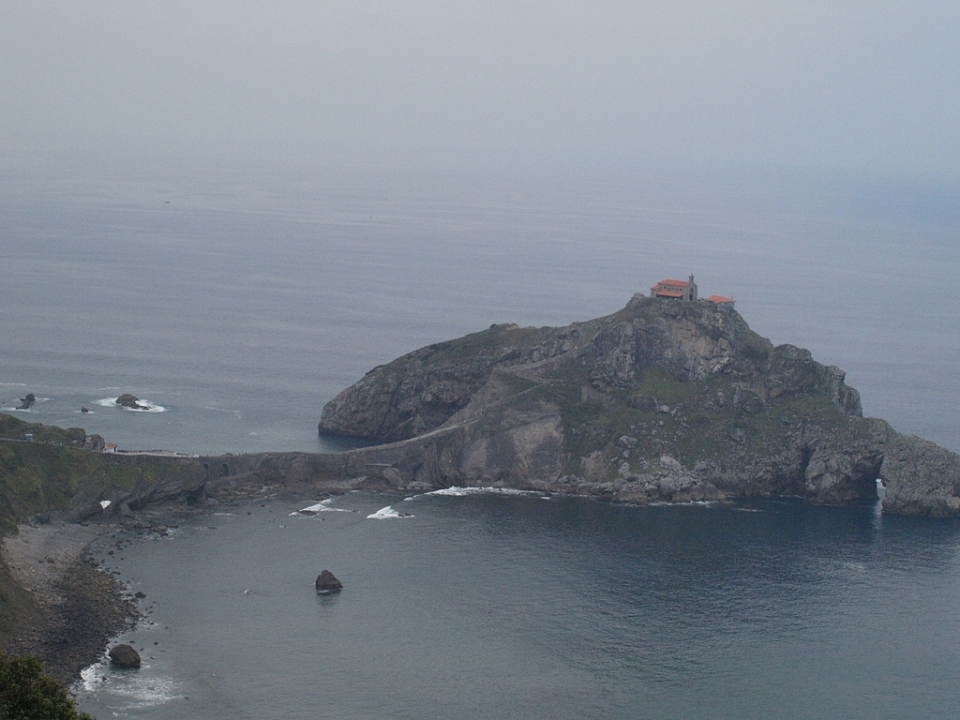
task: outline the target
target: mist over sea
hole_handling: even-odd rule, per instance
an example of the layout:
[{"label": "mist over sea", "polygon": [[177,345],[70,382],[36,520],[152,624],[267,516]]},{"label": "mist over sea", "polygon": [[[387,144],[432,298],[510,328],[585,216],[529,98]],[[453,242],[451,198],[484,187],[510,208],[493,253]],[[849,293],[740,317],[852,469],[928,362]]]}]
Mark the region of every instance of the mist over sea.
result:
[{"label": "mist over sea", "polygon": [[[752,329],[778,343],[790,342],[847,371],[847,382],[862,393],[864,412],[960,452],[960,191],[943,184],[723,168],[496,166],[466,170],[393,158],[379,163],[207,163],[189,159],[153,161],[148,169],[112,158],[21,156],[0,162],[0,408],[28,421],[81,427],[125,448],[207,453],[335,449],[315,432],[323,404],[372,368],[413,349],[505,322],[558,326],[611,313],[662,278],[695,275],[702,294],[730,295]],[[314,517],[291,516],[303,504],[272,501],[188,520],[168,538],[148,539],[102,559],[148,597],[150,616],[130,637],[147,660],[135,678],[91,668],[80,702],[99,717],[158,718],[663,718],[956,717],[960,711],[960,523],[880,517],[877,508],[809,508],[792,502],[721,506],[624,508],[582,500],[503,495],[423,496],[406,501],[359,494],[336,499]],[[348,586],[336,599],[318,599],[311,582],[328,567]],[[155,407],[146,413],[115,408],[111,400],[129,391]],[[31,391],[39,400],[28,412],[13,409]]]}]

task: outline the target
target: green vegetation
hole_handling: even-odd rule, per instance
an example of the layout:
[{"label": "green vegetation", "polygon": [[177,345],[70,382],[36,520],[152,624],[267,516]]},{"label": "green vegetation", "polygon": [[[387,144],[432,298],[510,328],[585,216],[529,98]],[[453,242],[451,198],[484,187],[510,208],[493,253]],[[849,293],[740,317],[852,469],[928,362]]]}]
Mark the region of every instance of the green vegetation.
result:
[{"label": "green vegetation", "polygon": [[34,657],[9,657],[0,650],[0,720],[95,720],[90,714],[79,712],[74,702],[63,687],[53,678],[45,673],[40,663]]},{"label": "green vegetation", "polygon": [[[646,367],[631,389],[604,394],[591,392],[585,375],[538,390],[541,398],[559,405],[565,430],[567,464],[563,472],[575,474],[581,471],[580,459],[600,450],[608,460],[623,452],[618,439],[626,435],[638,440],[630,457],[654,460],[665,453],[689,466],[700,460],[727,461],[735,454],[770,456],[786,449],[788,440],[785,428],[805,423],[815,423],[827,432],[857,439],[867,432],[868,424],[839,410],[828,397],[813,392],[795,397],[777,406],[767,406],[753,413],[732,405],[735,389],[729,379],[721,377],[705,382],[681,381],[661,369]],[[609,463],[607,473],[615,474],[617,463]],[[666,406],[670,411],[661,413],[658,406]],[[720,392],[726,397],[723,405],[719,401]]]},{"label": "green vegetation", "polygon": [[[492,325],[486,330],[464,336],[460,338],[430,345],[415,354],[423,353],[422,359],[426,365],[433,366],[473,359],[484,356],[497,355],[509,347],[528,347],[548,339],[559,331],[554,328],[539,328],[529,327],[523,328],[509,324]],[[405,355],[400,361],[410,357]]]},{"label": "green vegetation", "polygon": [[508,395],[515,395],[526,391],[538,385],[535,381],[504,371],[496,371],[496,378],[503,384],[507,391]]},{"label": "green vegetation", "polygon": [[18,521],[33,515],[53,509],[66,509],[70,499],[78,490],[81,480],[103,474],[102,461],[99,455],[86,451],[38,442],[30,443],[14,443],[2,442],[0,446],[0,530],[8,532],[14,529]]},{"label": "green vegetation", "polygon": [[34,441],[68,446],[82,446],[86,438],[86,432],[81,428],[62,428],[55,426],[50,426],[34,423],[28,423],[7,414],[0,414],[0,438],[19,440],[23,440],[25,435],[32,434]]},{"label": "green vegetation", "polygon": [[774,349],[770,341],[752,331],[747,331],[740,339],[738,346],[739,351],[757,367],[761,367],[768,361],[773,350]]},{"label": "green vegetation", "polygon": [[79,501],[94,502],[103,498],[114,499],[119,495],[135,492],[137,496],[147,496],[162,482],[180,483],[184,487],[193,486],[204,471],[197,460],[143,456],[128,457],[100,453],[82,449],[82,443],[60,444],[59,439],[73,436],[74,431],[40,425],[28,425],[0,413],[0,427],[19,433],[25,425],[33,429],[34,442],[0,441],[0,532],[10,532],[25,519],[54,510],[68,510]]}]

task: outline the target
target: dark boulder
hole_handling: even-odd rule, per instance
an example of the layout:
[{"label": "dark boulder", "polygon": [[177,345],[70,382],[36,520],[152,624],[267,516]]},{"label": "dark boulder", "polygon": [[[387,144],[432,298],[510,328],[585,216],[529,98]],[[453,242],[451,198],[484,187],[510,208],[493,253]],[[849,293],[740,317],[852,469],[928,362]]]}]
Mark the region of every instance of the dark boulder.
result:
[{"label": "dark boulder", "polygon": [[328,570],[323,570],[316,580],[316,589],[318,593],[328,593],[340,591],[343,587],[342,583]]},{"label": "dark boulder", "polygon": [[141,404],[138,398],[133,395],[128,393],[129,394],[124,394],[118,397],[115,402],[119,405],[130,409],[141,410],[149,410],[148,406]]},{"label": "dark boulder", "polygon": [[133,669],[140,668],[141,662],[141,658],[138,652],[128,644],[123,644],[113,647],[109,652],[109,656],[112,664],[120,668],[129,669]]},{"label": "dark boulder", "polygon": [[21,405],[17,409],[25,410],[29,409],[36,401],[35,395],[32,393],[28,393],[26,396],[20,399]]}]

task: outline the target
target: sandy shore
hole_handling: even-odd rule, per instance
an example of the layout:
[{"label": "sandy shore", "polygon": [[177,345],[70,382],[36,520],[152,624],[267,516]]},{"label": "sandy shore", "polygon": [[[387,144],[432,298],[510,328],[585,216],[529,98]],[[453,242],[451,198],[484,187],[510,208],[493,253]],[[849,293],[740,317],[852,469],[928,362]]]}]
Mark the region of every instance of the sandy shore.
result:
[{"label": "sandy shore", "polygon": [[21,525],[18,534],[3,539],[2,554],[14,578],[40,606],[42,618],[32,626],[24,630],[16,642],[16,652],[33,654],[38,657],[50,673],[65,683],[75,680],[81,669],[101,658],[109,638],[124,629],[137,614],[134,606],[123,597],[123,588],[112,576],[99,570],[86,551],[89,544],[113,527],[107,526],[52,523],[43,525]]}]

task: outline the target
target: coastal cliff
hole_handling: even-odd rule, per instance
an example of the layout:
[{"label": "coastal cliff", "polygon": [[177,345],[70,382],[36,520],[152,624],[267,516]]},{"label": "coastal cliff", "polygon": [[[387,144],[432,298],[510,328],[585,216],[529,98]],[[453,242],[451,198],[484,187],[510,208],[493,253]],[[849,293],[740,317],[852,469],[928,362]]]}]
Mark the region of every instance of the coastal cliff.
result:
[{"label": "coastal cliff", "polygon": [[879,478],[885,490],[884,511],[940,517],[960,514],[960,456],[922,440],[899,434],[882,420],[862,417],[859,393],[845,384],[843,370],[815,362],[808,351],[789,345],[776,346],[752,331],[731,305],[655,299],[636,295],[619,313],[561,328],[525,328],[502,324],[462,338],[426,347],[374,369],[324,407],[319,433],[356,436],[388,444],[351,452],[370,459],[365,471],[398,490],[457,485],[493,485],[596,496],[620,502],[689,501],[744,497],[797,496],[821,505],[877,500]]}]

